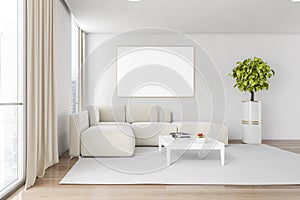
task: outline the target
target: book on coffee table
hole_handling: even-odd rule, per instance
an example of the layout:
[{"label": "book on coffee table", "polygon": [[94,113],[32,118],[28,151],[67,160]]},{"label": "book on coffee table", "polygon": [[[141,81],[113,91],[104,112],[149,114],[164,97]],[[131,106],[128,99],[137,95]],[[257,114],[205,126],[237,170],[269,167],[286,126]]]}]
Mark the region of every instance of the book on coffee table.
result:
[{"label": "book on coffee table", "polygon": [[189,133],[179,132],[173,132],[169,134],[174,138],[191,138],[192,136],[193,135]]}]

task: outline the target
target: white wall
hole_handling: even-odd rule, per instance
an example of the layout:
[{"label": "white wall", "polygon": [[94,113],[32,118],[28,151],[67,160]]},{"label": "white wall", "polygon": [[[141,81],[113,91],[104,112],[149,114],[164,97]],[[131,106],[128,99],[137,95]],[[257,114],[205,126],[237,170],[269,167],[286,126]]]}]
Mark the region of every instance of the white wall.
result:
[{"label": "white wall", "polygon": [[252,56],[256,56],[261,57],[265,60],[274,68],[277,73],[271,80],[271,85],[270,90],[256,93],[256,99],[263,100],[263,139],[300,139],[300,132],[298,125],[300,110],[298,103],[300,100],[300,85],[298,82],[298,74],[300,74],[300,35],[291,35],[253,34],[249,35],[243,34],[194,34],[189,36],[199,43],[203,48],[197,46],[195,54],[196,55],[195,62],[196,68],[199,73],[196,74],[196,95],[194,99],[178,99],[182,102],[184,113],[180,113],[176,99],[164,98],[144,98],[136,99],[116,98],[114,93],[115,85],[115,66],[114,62],[106,72],[106,68],[116,55],[116,46],[121,45],[181,45],[197,45],[196,43],[170,35],[162,34],[144,35],[146,34],[119,36],[116,38],[110,34],[87,34],[86,39],[86,51],[87,55],[86,66],[86,82],[85,95],[87,104],[103,104],[116,103],[125,104],[131,101],[142,103],[159,103],[173,111],[174,115],[174,120],[210,120],[221,122],[224,116],[225,123],[229,128],[229,139],[241,139],[241,100],[248,100],[250,95],[241,93],[235,88],[233,88],[234,80],[228,75],[234,67],[236,62]]},{"label": "white wall", "polygon": [[56,102],[57,110],[57,121],[58,129],[57,127],[58,135],[58,150],[60,155],[65,152],[68,148],[68,116],[70,112],[70,104],[71,72],[71,18],[69,14],[60,0],[57,0],[57,5],[56,14],[57,12],[56,21],[56,55],[56,94],[57,104]]}]

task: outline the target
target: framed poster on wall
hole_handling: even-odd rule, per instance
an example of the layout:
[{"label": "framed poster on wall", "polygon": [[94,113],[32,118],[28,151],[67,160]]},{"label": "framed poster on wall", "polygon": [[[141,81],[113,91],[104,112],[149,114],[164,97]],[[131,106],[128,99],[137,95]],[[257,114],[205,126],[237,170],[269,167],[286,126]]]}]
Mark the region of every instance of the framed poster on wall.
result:
[{"label": "framed poster on wall", "polygon": [[117,76],[117,97],[176,97],[194,97],[194,80],[194,46],[117,46]]}]

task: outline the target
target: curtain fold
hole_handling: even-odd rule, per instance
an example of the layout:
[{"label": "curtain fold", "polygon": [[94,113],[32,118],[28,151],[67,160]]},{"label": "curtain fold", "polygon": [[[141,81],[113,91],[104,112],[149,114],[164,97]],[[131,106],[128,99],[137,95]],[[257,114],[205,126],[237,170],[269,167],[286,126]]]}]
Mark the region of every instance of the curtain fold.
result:
[{"label": "curtain fold", "polygon": [[26,55],[27,63],[26,84],[27,90],[26,105],[27,110],[26,114],[27,140],[27,149],[26,180],[25,189],[29,188],[35,183],[36,177],[43,177],[46,169],[59,161],[58,156],[57,133],[55,86],[54,46],[55,38],[55,16],[56,0],[26,0],[26,27],[27,31],[26,38],[27,48]]}]

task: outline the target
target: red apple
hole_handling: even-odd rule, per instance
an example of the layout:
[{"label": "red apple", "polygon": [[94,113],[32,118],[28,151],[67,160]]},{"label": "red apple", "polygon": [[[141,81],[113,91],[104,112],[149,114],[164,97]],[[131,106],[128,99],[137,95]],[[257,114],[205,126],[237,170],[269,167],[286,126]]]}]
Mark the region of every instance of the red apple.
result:
[{"label": "red apple", "polygon": [[206,136],[202,133],[198,133],[197,136],[199,137],[203,137]]}]

